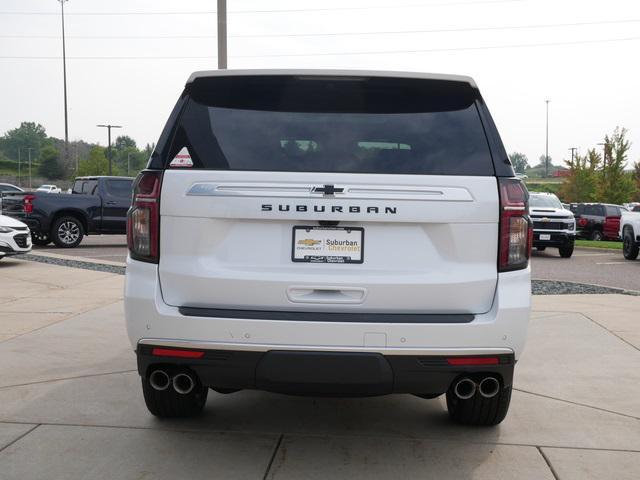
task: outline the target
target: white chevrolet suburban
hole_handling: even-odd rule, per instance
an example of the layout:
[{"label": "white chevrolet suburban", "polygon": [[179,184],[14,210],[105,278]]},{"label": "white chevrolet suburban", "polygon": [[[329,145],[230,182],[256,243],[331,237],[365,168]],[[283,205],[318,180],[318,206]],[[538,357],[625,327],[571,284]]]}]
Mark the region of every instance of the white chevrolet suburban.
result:
[{"label": "white chevrolet suburban", "polygon": [[524,347],[530,308],[530,253],[533,229],[528,214],[528,192],[514,172],[488,110],[473,80],[463,76],[359,71],[202,71],[192,74],[170,117],[145,170],[138,176],[129,213],[125,305],[128,333],[135,352],[148,411],[159,417],[193,416],[203,409],[209,389],[225,394],[249,388],[296,395],[361,396],[408,393],[431,399],[445,393],[450,417],[461,424],[494,425],[504,420],[510,402],[514,366]]}]

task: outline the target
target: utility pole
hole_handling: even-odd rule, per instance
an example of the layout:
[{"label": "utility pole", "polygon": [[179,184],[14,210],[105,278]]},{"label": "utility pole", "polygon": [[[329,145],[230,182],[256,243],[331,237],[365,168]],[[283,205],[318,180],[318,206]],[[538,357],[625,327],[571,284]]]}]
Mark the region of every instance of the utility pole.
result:
[{"label": "utility pole", "polygon": [[217,0],[217,27],[218,65],[218,69],[227,69],[227,17],[226,0]]},{"label": "utility pole", "polygon": [[574,156],[576,149],[577,151],[577,147],[572,147],[568,149],[571,151],[571,158],[572,164],[574,160]]},{"label": "utility pole", "polygon": [[68,159],[68,119],[67,96],[66,64],[65,30],[64,11],[64,3],[68,0],[58,0],[61,5],[61,12],[62,34],[62,48],[63,70],[64,105],[65,134],[64,150],[63,154],[64,160],[63,162],[66,166]]},{"label": "utility pole", "polygon": [[546,101],[545,99],[546,105],[546,136],[545,159],[545,177],[548,177],[549,163],[548,145],[549,143],[549,104],[550,100],[548,98]]},{"label": "utility pole", "polygon": [[20,187],[22,186],[21,183],[21,149],[22,148],[18,147],[18,183]]},{"label": "utility pole", "polygon": [[106,124],[108,125],[104,125],[100,124],[102,125],[97,125],[97,127],[107,128],[108,134],[108,149],[107,153],[109,165],[108,173],[111,177],[112,173],[112,166],[111,143],[111,129],[114,128],[122,128],[122,126],[116,125]]},{"label": "utility pole", "polygon": [[131,175],[130,174],[130,158],[131,154],[129,151],[127,154],[127,176]]},{"label": "utility pole", "polygon": [[33,188],[32,187],[32,183],[31,164],[31,151],[34,149],[30,147],[28,149],[27,147],[28,152],[28,156],[29,176],[29,189]]}]

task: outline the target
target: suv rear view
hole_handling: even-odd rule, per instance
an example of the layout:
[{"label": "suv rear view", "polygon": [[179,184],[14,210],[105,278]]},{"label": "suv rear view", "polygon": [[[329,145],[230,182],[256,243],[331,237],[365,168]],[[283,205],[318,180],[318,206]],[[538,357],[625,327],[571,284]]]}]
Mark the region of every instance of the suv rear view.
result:
[{"label": "suv rear view", "polygon": [[128,228],[129,246],[125,299],[128,333],[136,354],[147,408],[156,416],[190,416],[202,411],[209,388],[224,394],[244,389],[322,396],[356,396],[410,393],[429,399],[446,393],[450,417],[462,423],[491,425],[501,422],[508,410],[514,365],[523,348],[530,309],[530,272],[528,265],[532,235],[527,191],[514,174],[491,117],[473,81],[468,77],[395,73],[314,71],[218,71],[193,74],[172,113],[147,167],[136,181]]}]

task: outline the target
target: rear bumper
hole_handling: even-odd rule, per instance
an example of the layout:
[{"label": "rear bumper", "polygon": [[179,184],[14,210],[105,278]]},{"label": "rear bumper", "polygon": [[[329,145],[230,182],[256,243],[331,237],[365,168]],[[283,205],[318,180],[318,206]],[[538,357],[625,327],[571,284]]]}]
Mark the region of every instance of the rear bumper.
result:
[{"label": "rear bumper", "polygon": [[531,296],[530,269],[500,273],[492,305],[489,311],[475,314],[473,320],[467,323],[421,323],[346,321],[309,321],[274,319],[238,318],[182,315],[178,307],[170,306],[163,302],[156,264],[128,260],[125,287],[125,314],[129,338],[134,350],[142,340],[157,345],[193,346],[210,350],[257,352],[281,351],[377,353],[386,356],[424,356],[482,354],[512,354],[518,359],[524,347],[529,319]]},{"label": "rear bumper", "polygon": [[[141,376],[146,377],[157,368],[168,370],[189,369],[195,373],[202,385],[218,389],[256,389],[296,395],[353,396],[368,396],[401,393],[432,395],[445,393],[457,378],[464,376],[480,378],[489,375],[498,376],[504,388],[512,385],[514,362],[513,354],[501,354],[489,358],[498,360],[497,364],[457,366],[450,364],[452,357],[441,355],[424,356],[418,355],[385,355],[369,352],[330,352],[281,350],[257,351],[201,349],[202,345],[192,352],[203,353],[201,359],[164,357],[160,354],[163,350],[156,348],[167,346],[155,344],[149,339],[138,344],[137,352],[138,370]],[[186,342],[182,348],[190,345]]]},{"label": "rear bumper", "polygon": [[[533,245],[535,247],[560,247],[567,246],[574,242],[576,237],[576,233],[574,232],[569,233],[565,232],[555,232],[540,230],[534,230]],[[550,235],[550,240],[541,240],[540,237],[541,233],[543,235]]]}]

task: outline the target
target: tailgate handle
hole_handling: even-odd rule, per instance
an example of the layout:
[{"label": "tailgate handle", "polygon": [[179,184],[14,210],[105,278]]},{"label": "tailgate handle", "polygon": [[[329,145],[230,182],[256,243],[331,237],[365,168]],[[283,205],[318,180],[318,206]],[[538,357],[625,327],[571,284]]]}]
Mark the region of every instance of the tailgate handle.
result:
[{"label": "tailgate handle", "polygon": [[366,296],[367,291],[365,288],[357,287],[323,286],[292,286],[287,289],[287,296],[290,301],[294,303],[313,303],[336,304],[359,304],[363,302]]}]

